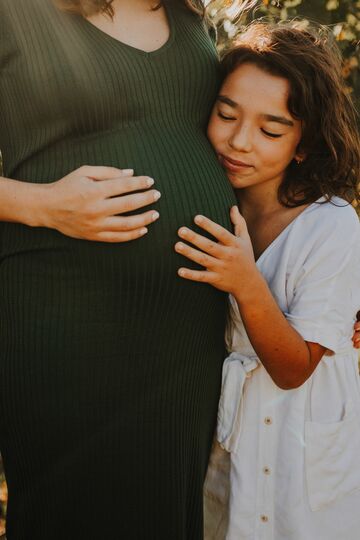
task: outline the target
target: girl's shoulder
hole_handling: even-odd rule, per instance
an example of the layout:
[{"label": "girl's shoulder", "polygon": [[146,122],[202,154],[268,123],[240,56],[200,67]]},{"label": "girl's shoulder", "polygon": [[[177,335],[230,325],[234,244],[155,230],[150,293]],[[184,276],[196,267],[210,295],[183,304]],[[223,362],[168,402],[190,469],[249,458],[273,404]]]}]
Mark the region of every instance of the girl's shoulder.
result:
[{"label": "girl's shoulder", "polygon": [[323,219],[337,219],[352,223],[355,223],[359,221],[356,211],[352,205],[344,199],[334,195],[329,201],[322,197],[313,203],[306,209],[310,215],[313,214],[314,218]]},{"label": "girl's shoulder", "polygon": [[299,231],[305,236],[312,235],[313,237],[326,235],[333,236],[337,233],[345,242],[355,238],[360,234],[360,223],[358,215],[352,205],[345,200],[339,197],[332,197],[329,202],[323,197],[311,204],[299,217]]},{"label": "girl's shoulder", "polygon": [[355,209],[344,199],[334,196],[329,202],[322,198],[308,206],[296,219],[290,228],[277,254],[286,266],[289,272],[298,272],[302,273],[305,267],[317,265],[328,265],[333,267],[342,265],[345,260],[355,266],[360,264],[360,221]]}]

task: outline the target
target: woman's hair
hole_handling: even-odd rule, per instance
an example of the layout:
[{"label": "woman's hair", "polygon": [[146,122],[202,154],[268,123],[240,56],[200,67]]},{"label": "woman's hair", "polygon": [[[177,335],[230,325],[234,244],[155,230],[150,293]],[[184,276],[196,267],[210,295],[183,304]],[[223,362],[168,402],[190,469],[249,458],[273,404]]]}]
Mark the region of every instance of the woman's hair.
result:
[{"label": "woman's hair", "polygon": [[240,35],[226,52],[222,60],[223,76],[227,76],[239,66],[246,63],[254,64],[267,73],[287,79],[290,86],[288,101],[288,109],[292,116],[302,122],[302,136],[298,149],[306,158],[298,165],[294,159],[289,166],[284,179],[279,189],[279,200],[286,206],[292,207],[313,202],[324,195],[328,201],[334,194],[344,198],[350,202],[360,203],[359,190],[360,166],[360,139],[357,126],[357,115],[356,110],[342,76],[341,55],[330,33],[323,28],[306,27],[298,21],[294,21],[276,25],[262,22],[254,22]]},{"label": "woman's hair", "polygon": [[[66,10],[74,13],[78,13],[85,16],[89,16],[101,12],[111,17],[115,14],[112,5],[114,0],[59,0],[58,3]],[[199,14],[204,15],[205,13],[205,8],[203,2],[200,0],[178,0],[178,2],[183,4],[191,10]],[[154,0],[154,8],[160,7],[164,0]]]},{"label": "woman's hair", "polygon": [[[88,17],[97,13],[103,13],[113,18],[114,13],[114,9],[112,5],[114,0],[57,0],[57,4],[63,9],[67,11]],[[178,0],[178,1],[197,13],[202,14],[205,12],[205,8],[200,0]],[[160,7],[163,2],[154,0],[154,8]]]},{"label": "woman's hair", "polygon": [[[114,0],[57,0],[57,3],[64,9],[71,12],[80,14],[84,16],[89,16],[101,12],[113,18],[114,12],[112,4]],[[207,1],[203,0],[176,0],[192,11],[204,17],[208,9],[210,9],[218,0],[211,0]],[[246,11],[255,6],[258,2],[258,0],[227,0],[225,8],[234,7],[234,13],[238,15],[240,13]],[[161,7],[162,3],[169,0],[154,0],[154,9]]]}]

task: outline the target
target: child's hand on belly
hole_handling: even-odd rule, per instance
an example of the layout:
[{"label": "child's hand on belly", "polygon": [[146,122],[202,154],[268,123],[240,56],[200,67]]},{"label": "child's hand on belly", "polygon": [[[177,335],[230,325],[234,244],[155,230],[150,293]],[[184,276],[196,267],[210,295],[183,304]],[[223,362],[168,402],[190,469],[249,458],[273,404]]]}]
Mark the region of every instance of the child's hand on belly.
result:
[{"label": "child's hand on belly", "polygon": [[254,286],[260,274],[256,266],[252,245],[245,221],[236,206],[231,209],[230,216],[235,229],[233,234],[204,216],[196,216],[194,220],[196,224],[214,237],[216,241],[211,240],[184,227],[179,230],[179,237],[196,247],[192,247],[180,241],[175,246],[175,250],[192,261],[204,267],[204,270],[193,270],[186,268],[180,268],[178,274],[183,278],[194,281],[207,283],[223,291],[230,293],[240,298],[249,287]]}]

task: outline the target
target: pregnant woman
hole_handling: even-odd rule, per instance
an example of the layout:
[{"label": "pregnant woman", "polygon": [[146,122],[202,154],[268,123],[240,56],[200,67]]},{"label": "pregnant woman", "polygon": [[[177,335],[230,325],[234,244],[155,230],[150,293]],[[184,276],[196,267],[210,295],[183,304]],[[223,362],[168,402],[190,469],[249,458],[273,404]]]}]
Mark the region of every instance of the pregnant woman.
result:
[{"label": "pregnant woman", "polygon": [[[62,8],[48,0],[1,0],[0,5],[0,141],[6,178],[2,179],[0,294],[1,349],[0,366],[0,443],[9,489],[7,540],[200,540],[202,536],[202,489],[215,423],[223,360],[226,295],[212,288],[181,280],[176,273],[182,258],[172,251],[178,227],[191,224],[194,214],[201,213],[229,228],[229,209],[234,203],[233,193],[205,136],[207,119],[218,88],[218,59],[202,18],[189,2],[172,0],[154,7],[151,0],[69,1]],[[148,190],[150,177],[155,179],[154,189]]]}]

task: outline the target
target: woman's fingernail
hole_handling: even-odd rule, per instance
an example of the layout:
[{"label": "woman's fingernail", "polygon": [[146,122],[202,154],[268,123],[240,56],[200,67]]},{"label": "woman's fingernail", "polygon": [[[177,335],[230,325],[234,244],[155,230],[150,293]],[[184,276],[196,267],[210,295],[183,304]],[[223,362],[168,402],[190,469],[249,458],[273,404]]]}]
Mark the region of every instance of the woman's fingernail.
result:
[{"label": "woman's fingernail", "polygon": [[148,230],[147,228],[143,228],[140,230],[140,234],[139,232],[140,236],[141,236],[145,235],[148,231]]},{"label": "woman's fingernail", "polygon": [[186,228],[182,228],[179,230],[179,234],[183,236],[186,236],[187,232],[187,229]]},{"label": "woman's fingernail", "polygon": [[180,251],[182,251],[184,249],[184,245],[181,243],[177,243],[176,245],[176,249]]},{"label": "woman's fingernail", "polygon": [[160,199],[161,195],[162,194],[158,191],[155,191],[154,196],[154,200],[156,201]]},{"label": "woman's fingernail", "polygon": [[184,277],[185,275],[185,271],[182,269],[181,268],[178,272],[178,273],[180,277]]},{"label": "woman's fingernail", "polygon": [[132,169],[124,169],[123,171],[122,169],[122,174],[125,175],[132,175],[134,174],[134,170]]},{"label": "woman's fingernail", "polygon": [[199,215],[195,217],[195,222],[198,223],[202,223],[204,219],[203,216]]},{"label": "woman's fingernail", "polygon": [[152,215],[152,221],[154,221],[158,219],[160,215],[158,212],[154,212]]},{"label": "woman's fingernail", "polygon": [[154,183],[154,179],[152,178],[148,178],[146,182],[148,187],[152,186]]}]

